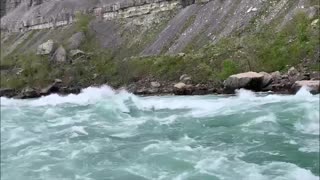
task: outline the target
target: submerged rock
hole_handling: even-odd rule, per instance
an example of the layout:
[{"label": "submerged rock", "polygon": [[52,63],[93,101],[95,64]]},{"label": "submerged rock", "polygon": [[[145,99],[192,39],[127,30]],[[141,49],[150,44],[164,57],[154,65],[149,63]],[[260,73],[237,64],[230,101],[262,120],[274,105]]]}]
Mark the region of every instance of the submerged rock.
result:
[{"label": "submerged rock", "polygon": [[245,72],[247,73],[243,73],[232,75],[224,81],[225,93],[234,93],[235,90],[238,89],[242,88],[255,91],[261,91],[263,87],[263,85],[264,75],[254,72]]}]

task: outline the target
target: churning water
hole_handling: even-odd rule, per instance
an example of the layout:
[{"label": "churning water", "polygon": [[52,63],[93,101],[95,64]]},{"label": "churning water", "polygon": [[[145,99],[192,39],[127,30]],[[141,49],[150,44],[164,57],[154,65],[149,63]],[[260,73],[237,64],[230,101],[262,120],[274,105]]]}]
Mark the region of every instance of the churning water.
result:
[{"label": "churning water", "polygon": [[181,180],[314,180],[319,180],[319,95],[314,96],[304,89],[294,96],[266,95],[259,95],[242,90],[235,96],[194,96],[182,97],[172,96],[138,97],[126,92],[116,92],[105,86],[100,88],[88,88],[78,95],[71,95],[63,97],[56,95],[52,95],[33,100],[18,100],[1,98],[1,180],[8,180],[92,180],[142,180],[146,179]]}]

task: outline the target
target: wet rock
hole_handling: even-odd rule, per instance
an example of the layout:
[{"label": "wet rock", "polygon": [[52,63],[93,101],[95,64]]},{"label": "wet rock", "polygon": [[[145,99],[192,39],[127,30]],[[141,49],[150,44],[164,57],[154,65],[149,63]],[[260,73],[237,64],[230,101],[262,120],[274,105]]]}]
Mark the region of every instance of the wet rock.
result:
[{"label": "wet rock", "polygon": [[78,32],[74,34],[68,39],[68,44],[67,48],[70,49],[78,49],[82,43],[83,43],[85,39],[85,35],[84,32]]},{"label": "wet rock", "polygon": [[59,94],[79,94],[81,92],[81,88],[77,87],[61,87],[59,90]]},{"label": "wet rock", "polygon": [[296,92],[302,87],[307,87],[307,88],[310,92],[310,93],[314,94],[318,94],[320,91],[320,81],[318,80],[305,80],[301,81],[296,81],[294,84],[292,88],[294,92]]},{"label": "wet rock", "polygon": [[238,89],[242,88],[255,91],[261,91],[263,87],[263,75],[255,72],[245,72],[247,73],[242,73],[233,75],[228,78],[224,82],[225,93],[234,93],[235,90]]},{"label": "wet rock", "polygon": [[209,91],[208,86],[204,84],[197,84],[194,88],[194,90],[192,94],[193,95],[204,95],[212,93],[213,92]]},{"label": "wet rock", "polygon": [[185,83],[181,82],[176,84],[175,83],[173,93],[176,95],[192,95],[192,94],[194,91],[194,86],[190,85],[186,85]]},{"label": "wet rock", "polygon": [[54,62],[61,62],[59,63],[63,62],[62,63],[67,61],[67,59],[66,55],[67,55],[66,51],[63,46],[60,46],[55,52],[52,59],[53,59]]},{"label": "wet rock", "polygon": [[62,81],[63,80],[57,79],[53,82],[55,83],[53,83],[40,91],[40,94],[43,95],[48,95],[54,93],[59,93],[62,83]]},{"label": "wet rock", "polygon": [[141,95],[146,95],[157,94],[159,92],[158,88],[149,88],[144,87],[137,89],[134,93],[134,94]]},{"label": "wet rock", "polygon": [[272,75],[271,75],[268,73],[264,72],[260,72],[259,74],[263,75],[262,86],[262,88],[264,88],[268,86],[272,83],[273,79]]},{"label": "wet rock", "polygon": [[10,98],[16,95],[16,90],[15,89],[7,88],[0,88],[0,97],[4,97],[2,96]]},{"label": "wet rock", "polygon": [[35,89],[29,87],[25,87],[27,88],[24,88],[18,96],[15,97],[19,99],[24,99],[37,98],[41,96],[41,94]]},{"label": "wet rock", "polygon": [[46,42],[38,46],[37,51],[37,53],[35,54],[40,55],[49,55],[53,53],[55,49],[55,45],[54,41],[50,39],[51,40],[49,40]]}]

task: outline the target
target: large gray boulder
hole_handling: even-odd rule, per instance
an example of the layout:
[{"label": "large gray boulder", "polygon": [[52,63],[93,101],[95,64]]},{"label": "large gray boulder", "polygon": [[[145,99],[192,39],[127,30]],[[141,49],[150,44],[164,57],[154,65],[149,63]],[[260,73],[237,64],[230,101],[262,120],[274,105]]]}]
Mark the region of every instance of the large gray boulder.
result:
[{"label": "large gray boulder", "polygon": [[67,60],[67,55],[66,51],[63,46],[60,46],[55,52],[52,59],[53,59],[54,62],[61,62],[59,63],[63,62],[66,62]]},{"label": "large gray boulder", "polygon": [[50,39],[51,40],[49,40],[42,44],[38,46],[36,54],[39,55],[49,55],[53,53],[55,49],[55,45],[54,41]]},{"label": "large gray boulder", "polygon": [[320,80],[303,80],[301,81],[297,81],[293,84],[293,88],[292,88],[294,92],[300,91],[298,90],[302,87],[307,87],[307,89],[311,92],[309,93],[316,94],[320,93]]},{"label": "large gray boulder", "polygon": [[68,44],[67,48],[70,49],[78,49],[84,41],[85,40],[85,36],[84,32],[78,32],[74,34],[68,39]]},{"label": "large gray boulder", "polygon": [[245,72],[247,73],[243,73],[232,75],[224,81],[225,93],[235,93],[233,92],[237,89],[241,89],[242,88],[251,90],[256,91],[261,91],[263,87],[263,85],[264,75],[254,72]]},{"label": "large gray boulder", "polygon": [[268,86],[269,85],[273,82],[273,78],[271,74],[264,72],[260,72],[259,74],[263,75],[263,79],[262,86],[263,88]]},{"label": "large gray boulder", "polygon": [[185,83],[181,82],[178,83],[174,85],[173,93],[176,95],[192,95],[192,92],[193,94],[195,88],[194,87],[193,85],[186,85]]}]

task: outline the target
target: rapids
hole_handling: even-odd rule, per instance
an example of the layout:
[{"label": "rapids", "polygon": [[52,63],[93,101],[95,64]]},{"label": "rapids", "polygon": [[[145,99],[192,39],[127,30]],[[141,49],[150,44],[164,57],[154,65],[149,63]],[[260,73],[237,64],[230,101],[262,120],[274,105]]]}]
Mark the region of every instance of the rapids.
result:
[{"label": "rapids", "polygon": [[304,87],[295,95],[256,94],[242,89],[234,96],[211,95],[207,96],[165,96],[139,97],[124,91],[117,92],[106,86],[98,88],[91,87],[83,90],[81,94],[64,96],[53,95],[31,100],[20,100],[1,98],[1,180],[60,180],[64,179],[89,180],[105,180],[114,179],[119,180],[228,180],[319,180],[319,95],[311,95]]}]

